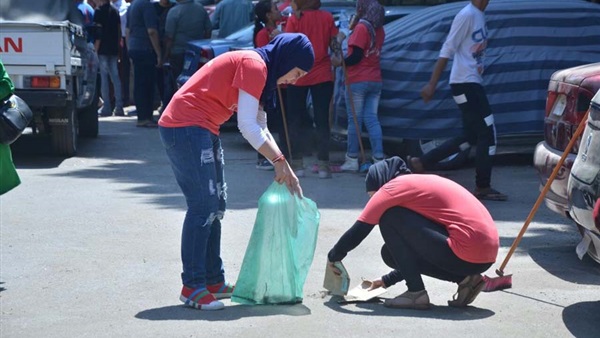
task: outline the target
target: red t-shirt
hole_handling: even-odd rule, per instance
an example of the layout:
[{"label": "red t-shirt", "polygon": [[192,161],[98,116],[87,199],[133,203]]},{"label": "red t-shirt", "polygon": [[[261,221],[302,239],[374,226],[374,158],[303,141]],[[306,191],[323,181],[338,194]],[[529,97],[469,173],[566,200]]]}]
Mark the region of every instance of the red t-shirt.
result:
[{"label": "red t-shirt", "polygon": [[380,63],[380,54],[385,38],[385,33],[383,28],[381,27],[375,30],[375,43],[371,49],[371,35],[366,25],[362,23],[356,24],[356,26],[348,41],[348,55],[352,54],[354,45],[364,51],[363,57],[359,63],[347,68],[348,76],[348,84],[367,81],[372,82],[382,82]]},{"label": "red t-shirt", "polygon": [[304,10],[299,20],[295,15],[290,16],[285,27],[286,32],[295,33],[302,33],[306,35],[312,44],[315,56],[315,61],[312,69],[304,76],[297,80],[295,86],[306,86],[313,85],[329,81],[333,81],[332,68],[329,53],[329,45],[332,37],[335,37],[338,33],[338,29],[335,25],[332,14],[326,11],[318,10]]},{"label": "red t-shirt", "polygon": [[368,224],[379,224],[380,218],[387,209],[398,206],[412,210],[429,219],[444,226],[449,234],[448,243],[453,252],[464,261],[475,263],[488,263],[495,262],[499,245],[499,237],[493,219],[483,204],[464,188],[451,180],[435,175],[410,174],[397,177],[386,184],[370,199],[358,220]]},{"label": "red t-shirt", "polygon": [[198,126],[207,129],[213,134],[218,135],[220,126],[230,118],[237,109],[239,90],[243,90],[259,100],[265,85],[267,76],[267,68],[265,63],[258,53],[250,50],[246,51],[237,51],[225,53],[210,61],[196,72],[175,94],[163,113],[159,121],[159,125],[165,127],[179,127]]},{"label": "red t-shirt", "polygon": [[275,29],[271,28],[263,27],[257,34],[254,42],[256,47],[262,47],[266,45],[270,42],[270,33]]}]

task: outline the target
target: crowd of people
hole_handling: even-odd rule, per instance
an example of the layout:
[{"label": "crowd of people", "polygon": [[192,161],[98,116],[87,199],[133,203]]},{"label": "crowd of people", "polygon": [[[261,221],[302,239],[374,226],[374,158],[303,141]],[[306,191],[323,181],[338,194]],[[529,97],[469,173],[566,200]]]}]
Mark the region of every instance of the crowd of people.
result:
[{"label": "crowd of people", "polygon": [[[183,226],[181,253],[183,267],[181,300],[189,306],[205,310],[223,309],[220,299],[231,296],[235,286],[226,280],[220,253],[221,221],[226,208],[227,185],[224,176],[220,128],[236,112],[240,133],[259,153],[257,168],[275,170],[275,181],[286,185],[292,194],[303,196],[299,179],[305,175],[304,155],[312,150],[309,134],[314,127],[318,163],[315,170],[322,179],[331,178],[335,167],[330,162],[330,127],[329,114],[334,88],[334,67],[343,68],[348,116],[348,139],[345,161],[337,170],[357,172],[361,160],[366,161],[360,138],[362,125],[368,130],[373,165],[368,169],[366,186],[370,199],[360,217],[331,250],[328,256],[331,263],[340,261],[366,237],[375,225],[379,225],[385,243],[381,252],[384,262],[394,270],[374,281],[374,287],[388,287],[404,279],[409,290],[385,303],[386,307],[424,309],[431,305],[421,275],[427,275],[458,284],[458,292],[448,305],[461,307],[471,303],[483,287],[482,273],[495,261],[498,248],[498,236],[493,220],[479,199],[506,200],[506,196],[491,188],[491,158],[495,150],[495,130],[492,112],[482,85],[483,55],[487,41],[484,11],[490,0],[472,0],[455,18],[429,82],[421,91],[424,102],[430,100],[449,59],[454,59],[449,82],[453,95],[463,115],[465,136],[452,141],[443,150],[455,150],[469,144],[477,146],[476,189],[473,194],[455,183],[436,175],[422,175],[441,156],[442,150],[405,161],[397,157],[386,158],[383,151],[381,127],[377,115],[382,86],[380,56],[385,40],[383,6],[376,0],[356,0],[356,13],[349,22],[349,38],[340,32],[331,13],[321,9],[321,0],[261,1],[253,5],[247,0],[222,0],[217,5],[211,20],[203,4],[194,0],[161,1],[139,0],[87,0],[95,5],[92,16],[87,4],[79,4],[83,14],[91,16],[90,35],[101,61],[103,105],[99,112],[100,116],[122,115],[128,85],[123,85],[128,77],[124,65],[133,62],[133,94],[138,120],[137,127],[157,128],[176,179],[185,197],[188,208]],[[254,21],[254,49],[221,54],[202,67],[177,91],[167,80],[182,70],[186,41],[211,37],[212,29],[218,29],[220,38]],[[159,122],[153,119],[157,91],[161,102]],[[115,102],[112,110],[109,81],[113,87]],[[348,49],[345,55],[340,45],[347,37]],[[307,103],[310,94],[313,116],[308,115]]]}]

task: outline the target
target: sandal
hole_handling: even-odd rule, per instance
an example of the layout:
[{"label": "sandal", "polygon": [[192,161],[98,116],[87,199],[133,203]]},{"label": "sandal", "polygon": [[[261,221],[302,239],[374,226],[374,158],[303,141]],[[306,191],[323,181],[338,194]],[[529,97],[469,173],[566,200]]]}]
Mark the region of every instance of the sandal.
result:
[{"label": "sandal", "polygon": [[424,173],[425,171],[424,167],[422,163],[418,157],[407,156],[407,164],[408,168],[412,171],[410,172],[418,174],[420,173]]},{"label": "sandal", "polygon": [[423,291],[413,292],[407,291],[400,295],[392,299],[386,299],[384,302],[384,306],[389,308],[404,309],[427,310],[431,308],[430,301],[426,290],[421,290]]},{"label": "sandal", "polygon": [[485,286],[485,281],[481,275],[472,275],[466,277],[458,286],[457,292],[453,295],[453,299],[448,301],[448,305],[452,307],[465,307],[472,303]]},{"label": "sandal", "polygon": [[508,199],[507,195],[501,193],[496,190],[489,187],[487,188],[476,188],[474,193],[475,197],[481,200],[501,201],[505,201]]}]

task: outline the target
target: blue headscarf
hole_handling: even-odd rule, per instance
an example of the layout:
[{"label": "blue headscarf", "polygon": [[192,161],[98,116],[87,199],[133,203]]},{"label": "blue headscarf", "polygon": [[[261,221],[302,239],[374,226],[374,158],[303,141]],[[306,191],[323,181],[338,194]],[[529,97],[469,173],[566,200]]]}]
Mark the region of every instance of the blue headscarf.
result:
[{"label": "blue headscarf", "polygon": [[283,33],[278,35],[265,46],[253,49],[262,57],[267,66],[267,80],[261,96],[261,101],[266,105],[272,106],[274,103],[274,95],[277,85],[277,80],[284,75],[296,67],[308,72],[313,66],[315,57],[312,45],[308,38],[303,33]]}]

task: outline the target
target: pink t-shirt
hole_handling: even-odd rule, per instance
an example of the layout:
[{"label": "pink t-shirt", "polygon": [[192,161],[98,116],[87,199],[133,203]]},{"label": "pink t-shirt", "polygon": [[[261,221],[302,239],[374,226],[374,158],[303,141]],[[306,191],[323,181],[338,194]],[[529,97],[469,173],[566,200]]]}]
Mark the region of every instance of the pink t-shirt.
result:
[{"label": "pink t-shirt", "polygon": [[179,127],[198,126],[207,129],[213,134],[218,135],[220,126],[230,118],[237,109],[239,90],[243,90],[259,100],[265,85],[267,76],[267,68],[265,63],[258,53],[249,50],[230,52],[223,54],[210,61],[196,72],[175,94],[163,113],[159,121],[159,125],[165,127]]},{"label": "pink t-shirt", "polygon": [[382,82],[380,63],[380,54],[385,38],[385,33],[383,28],[381,27],[375,30],[375,42],[372,49],[371,46],[371,35],[366,25],[362,23],[358,23],[349,38],[348,43],[348,55],[352,54],[354,45],[364,51],[363,57],[359,63],[352,66],[348,66],[347,70],[348,74],[348,83],[352,84],[353,83],[369,81],[370,82]]},{"label": "pink t-shirt", "polygon": [[379,225],[380,218],[389,208],[399,206],[409,209],[431,220],[444,226],[449,234],[448,243],[452,251],[462,260],[473,263],[492,263],[496,260],[499,244],[499,236],[493,220],[485,206],[467,190],[455,182],[436,175],[409,174],[400,176],[388,182],[370,199],[358,220],[368,224]]}]

